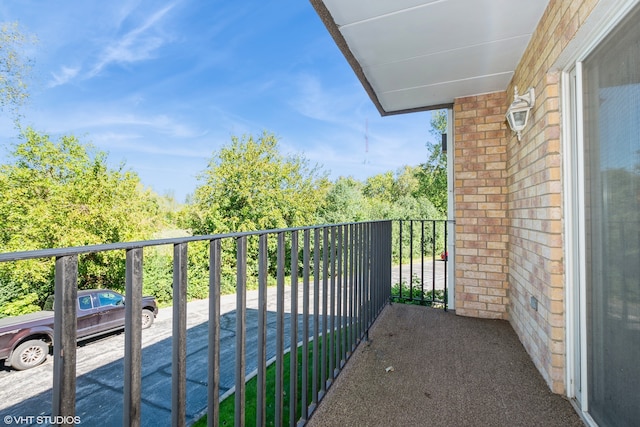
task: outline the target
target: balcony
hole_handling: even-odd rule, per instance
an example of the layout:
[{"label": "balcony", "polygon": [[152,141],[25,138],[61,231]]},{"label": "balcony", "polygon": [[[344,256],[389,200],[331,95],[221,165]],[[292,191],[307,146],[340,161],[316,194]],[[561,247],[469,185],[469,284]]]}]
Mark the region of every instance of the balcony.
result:
[{"label": "balcony", "polygon": [[[0,262],[55,257],[55,326],[51,391],[0,411],[12,416],[49,415],[67,421],[79,416],[83,423],[98,422],[127,425],[189,425],[207,413],[209,425],[218,425],[222,398],[234,401],[233,424],[282,425],[412,425],[428,423],[435,425],[581,425],[580,420],[566,400],[550,392],[507,322],[466,318],[447,312],[446,257],[435,256],[447,246],[447,222],[421,221],[395,222],[385,221],[239,233],[4,254],[0,254]],[[126,322],[121,357],[109,365],[110,369],[78,374],[79,359],[76,344],[76,302],[79,255],[105,251],[126,252]],[[160,245],[173,246],[173,307],[166,309],[171,327],[167,338],[145,347],[148,336],[143,340],[140,317],[142,290],[143,250]],[[195,242],[207,242],[210,300],[199,303],[207,313],[201,321],[194,321],[187,303],[188,251]],[[234,261],[235,295],[220,295],[224,259]],[[101,374],[110,385],[107,393],[102,387],[98,397],[91,396],[91,386]],[[298,363],[285,363],[292,349],[298,350]],[[275,370],[274,385],[267,384],[268,370]],[[419,306],[390,303],[401,299]],[[392,269],[392,259],[406,266]],[[247,392],[249,379],[254,380],[253,392]],[[110,410],[95,413],[96,405]],[[270,278],[275,280],[276,287],[267,287]],[[50,412],[41,406],[49,399]],[[151,390],[159,399],[148,397]]]},{"label": "balcony", "polygon": [[582,421],[566,398],[551,392],[507,321],[463,317],[439,309],[401,304],[392,304],[385,307],[369,332],[369,341],[361,344],[309,421],[308,426],[337,426],[341,425],[390,426],[583,426]]}]

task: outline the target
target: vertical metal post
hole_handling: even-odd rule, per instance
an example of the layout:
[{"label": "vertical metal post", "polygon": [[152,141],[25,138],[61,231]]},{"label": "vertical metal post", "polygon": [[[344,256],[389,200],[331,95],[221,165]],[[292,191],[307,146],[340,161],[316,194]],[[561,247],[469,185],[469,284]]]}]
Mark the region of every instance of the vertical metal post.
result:
[{"label": "vertical metal post", "polygon": [[76,391],[76,346],[77,324],[77,293],[78,259],[77,255],[57,257],[55,261],[54,316],[54,360],[52,402],[52,416],[75,417]]},{"label": "vertical metal post", "polygon": [[337,281],[336,294],[337,300],[336,304],[337,314],[337,325],[336,329],[338,334],[336,341],[336,352],[335,354],[336,364],[338,371],[342,368],[341,345],[344,333],[342,329],[342,290],[343,270],[342,272],[343,264],[343,243],[342,239],[343,231],[343,226],[338,226],[337,231],[337,243],[336,247],[337,269],[337,275],[336,279]]},{"label": "vertical metal post", "polygon": [[362,225],[363,231],[363,252],[362,263],[363,267],[362,271],[363,277],[362,285],[363,291],[363,331],[365,335],[365,340],[368,341],[368,333],[370,314],[370,301],[369,262],[370,249],[369,240],[369,227],[370,223],[366,223]]},{"label": "vertical metal post", "polygon": [[279,232],[277,243],[277,297],[276,330],[276,357],[275,412],[274,424],[281,427],[283,418],[283,400],[284,390],[283,385],[284,371],[283,367],[284,345],[284,301],[285,257],[284,251],[285,239],[284,232]]},{"label": "vertical metal post", "polygon": [[327,389],[327,380],[328,376],[327,371],[327,352],[328,342],[327,338],[328,304],[328,276],[329,272],[328,253],[330,247],[330,243],[328,237],[328,227],[323,227],[323,276],[322,315],[322,335],[321,342],[322,346],[321,351],[321,390],[323,397]]},{"label": "vertical metal post", "polygon": [[308,356],[309,348],[308,344],[309,338],[309,294],[310,276],[309,272],[310,268],[310,229],[304,229],[303,246],[303,321],[302,358],[302,364],[301,399],[301,417],[302,421],[308,420],[308,409],[309,405],[307,393],[309,380],[308,375]]},{"label": "vertical metal post", "polygon": [[[366,227],[367,231],[367,256],[366,260],[367,290],[367,332],[372,323],[373,317],[373,307],[375,291],[373,285],[372,281],[373,277],[372,270],[373,263],[372,262],[373,247],[372,243],[373,233],[373,223],[369,222]],[[367,338],[368,341],[368,335]]]},{"label": "vertical metal post", "polygon": [[372,308],[373,318],[377,317],[378,313],[379,283],[379,276],[378,272],[380,268],[380,265],[378,261],[379,256],[380,244],[378,239],[380,222],[371,223],[371,248],[370,259],[371,281],[371,290]]},{"label": "vertical metal post", "polygon": [[350,282],[349,269],[349,255],[350,251],[349,242],[349,226],[347,224],[343,227],[344,235],[343,241],[344,247],[343,280],[343,318],[344,316],[342,339],[342,358],[346,363],[348,351],[347,346],[348,341],[347,337],[350,329],[348,325],[350,317],[348,310],[349,306],[348,291]]},{"label": "vertical metal post", "polygon": [[373,310],[374,306],[375,290],[373,284],[373,277],[374,277],[372,269],[373,267],[373,245],[372,241],[373,237],[373,223],[367,223],[367,246],[367,286],[368,322],[368,326],[372,326],[374,315]]},{"label": "vertical metal post", "polygon": [[263,426],[266,422],[266,399],[266,367],[267,359],[266,355],[267,329],[267,302],[268,248],[268,236],[265,234],[259,236],[258,265],[258,285],[259,289],[258,306],[258,351],[257,370],[258,368],[257,380],[256,425]]},{"label": "vertical metal post", "polygon": [[[387,283],[391,283],[392,260],[393,248],[392,250],[393,240],[393,226],[392,221],[387,221],[386,225],[386,244],[385,246],[387,250],[387,260],[385,264],[386,269],[385,273],[384,278]],[[391,287],[389,286],[385,289],[387,289],[387,297],[389,298],[391,294]]]},{"label": "vertical metal post", "polygon": [[421,290],[420,297],[422,304],[424,301],[424,251],[425,247],[424,228],[424,220],[422,220],[421,223],[421,237],[420,250],[421,272]]},{"label": "vertical metal post", "polygon": [[409,264],[409,280],[408,278],[409,284],[409,300],[414,300],[413,283],[413,241],[414,233],[413,229],[414,221],[410,219],[409,224],[410,224],[409,243],[409,259],[410,257]]},{"label": "vertical metal post", "polygon": [[314,231],[314,308],[313,340],[312,361],[313,366],[312,381],[312,386],[313,390],[312,395],[312,403],[314,406],[318,404],[319,378],[319,313],[320,309],[319,298],[320,262],[320,236],[319,229],[315,228]]},{"label": "vertical metal post", "polygon": [[298,259],[299,255],[298,246],[298,232],[295,230],[291,232],[291,298],[290,337],[290,365],[289,404],[289,412],[290,426],[293,427],[296,425],[298,416],[297,411],[298,390],[297,385],[298,372],[297,367],[297,346],[298,290]]},{"label": "vertical metal post", "polygon": [[246,290],[247,274],[246,270],[247,240],[247,236],[242,236],[237,239],[236,244],[237,248],[236,263],[237,261],[236,282],[236,355],[235,378],[235,425],[240,426],[245,426],[245,409],[246,391],[245,382],[246,360],[246,342],[245,338],[246,330]]},{"label": "vertical metal post", "polygon": [[330,236],[330,287],[331,285],[330,294],[329,342],[329,370],[328,375],[332,382],[336,374],[334,370],[336,365],[335,350],[335,319],[336,309],[335,305],[336,297],[336,230],[335,226],[332,226]]},{"label": "vertical metal post", "polygon": [[350,224],[350,248],[349,255],[350,259],[349,266],[349,275],[350,279],[349,294],[349,335],[348,348],[350,353],[352,354],[355,348],[356,325],[356,305],[355,301],[356,297],[355,285],[356,277],[356,270],[355,266],[356,262],[356,240],[355,236],[356,232],[356,224]]},{"label": "vertical metal post", "polygon": [[431,300],[433,305],[436,299],[436,243],[437,239],[436,230],[436,221],[432,219],[432,278],[432,293]]},{"label": "vertical metal post", "polygon": [[208,412],[207,421],[208,427],[217,427],[219,424],[219,397],[220,375],[220,304],[221,278],[221,243],[220,239],[210,240],[209,249],[209,313],[208,346]]},{"label": "vertical metal post", "polygon": [[356,319],[356,340],[354,344],[357,344],[362,336],[362,283],[360,275],[362,271],[362,228],[360,224],[356,224],[354,232],[355,246],[355,258],[354,267],[355,271],[354,275],[355,297],[355,312],[354,316]]},{"label": "vertical metal post", "polygon": [[141,426],[141,377],[142,341],[141,337],[142,331],[142,320],[141,316],[142,310],[143,248],[126,250],[125,293],[126,297],[125,310],[125,346],[124,369],[124,392],[123,425],[132,426]]},{"label": "vertical metal post", "polygon": [[402,272],[403,252],[402,254],[403,240],[402,231],[403,221],[399,219],[399,296],[398,294],[399,300],[403,299],[402,291],[403,289]]},{"label": "vertical metal post", "polygon": [[187,283],[187,243],[174,244],[173,281],[173,312],[172,335],[172,425],[175,427],[184,425],[186,421],[186,317]]},{"label": "vertical metal post", "polygon": [[447,220],[443,221],[444,233],[444,252],[445,256],[443,264],[444,270],[444,291],[443,295],[444,311],[446,312],[448,309],[448,289],[447,285],[448,255],[447,245],[448,233],[448,225]]}]

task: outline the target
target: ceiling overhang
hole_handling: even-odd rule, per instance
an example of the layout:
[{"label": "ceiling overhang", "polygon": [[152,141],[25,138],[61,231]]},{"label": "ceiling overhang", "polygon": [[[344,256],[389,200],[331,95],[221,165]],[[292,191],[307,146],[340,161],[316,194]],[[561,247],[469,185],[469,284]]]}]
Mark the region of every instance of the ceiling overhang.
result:
[{"label": "ceiling overhang", "polygon": [[310,0],[314,7],[380,113],[386,115],[451,107],[455,98],[493,92],[506,89],[538,23],[548,4],[548,0],[339,0]]}]

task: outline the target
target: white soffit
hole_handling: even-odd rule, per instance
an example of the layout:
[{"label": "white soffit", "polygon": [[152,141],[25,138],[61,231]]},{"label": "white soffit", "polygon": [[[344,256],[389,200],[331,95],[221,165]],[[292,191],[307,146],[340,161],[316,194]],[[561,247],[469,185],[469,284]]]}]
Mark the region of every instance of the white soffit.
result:
[{"label": "white soffit", "polygon": [[455,98],[502,90],[507,87],[549,0],[310,0],[317,11],[382,115],[437,108],[452,104]]}]

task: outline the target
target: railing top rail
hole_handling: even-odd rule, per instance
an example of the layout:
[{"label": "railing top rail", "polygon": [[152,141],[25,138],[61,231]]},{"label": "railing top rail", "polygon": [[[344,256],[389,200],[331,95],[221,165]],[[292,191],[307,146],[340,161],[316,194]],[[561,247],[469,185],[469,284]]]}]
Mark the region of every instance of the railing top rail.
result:
[{"label": "railing top rail", "polygon": [[402,218],[398,218],[390,220],[393,221],[409,221],[420,222],[418,221],[427,222],[455,222],[455,220],[450,220],[445,218],[441,219],[427,219],[421,218],[423,219],[408,218],[406,219]]},{"label": "railing top rail", "polygon": [[201,235],[170,238],[130,242],[123,242],[72,247],[0,253],[0,262],[15,261],[31,259],[60,257],[116,250],[127,250],[152,246],[171,245],[200,241],[211,241],[219,239],[238,238],[245,236],[249,236],[269,234],[275,234],[283,232],[310,230],[339,226],[372,223],[377,223],[386,222],[389,220],[378,220],[376,221],[369,221],[318,225],[277,229],[263,230],[205,235]]}]

